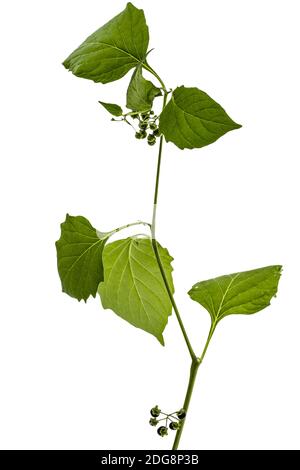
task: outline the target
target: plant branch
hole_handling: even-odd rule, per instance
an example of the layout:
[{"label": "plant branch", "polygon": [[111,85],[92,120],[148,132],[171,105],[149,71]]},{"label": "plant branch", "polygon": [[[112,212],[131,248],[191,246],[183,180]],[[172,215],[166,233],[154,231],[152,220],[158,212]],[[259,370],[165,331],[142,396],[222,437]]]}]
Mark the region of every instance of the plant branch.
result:
[{"label": "plant branch", "polygon": [[[210,342],[216,327],[216,322],[211,324],[211,325],[207,339],[204,348],[200,357],[195,360],[192,360],[188,385],[184,402],[183,408],[187,414],[188,410],[192,395],[197,374],[199,367],[203,360],[207,351]],[[179,445],[184,426],[186,417],[182,423],[176,434],[172,449],[173,450],[177,450]]]},{"label": "plant branch", "polygon": [[[159,150],[158,154],[157,167],[155,187],[153,205],[153,211],[151,229],[152,241],[152,245],[163,280],[170,300],[184,338],[189,352],[191,357],[193,361],[197,359],[196,355],[189,340],[188,336],[183,323],[176,303],[170,286],[161,261],[159,254],[158,245],[156,239],[156,217],[158,197],[159,185],[161,162],[164,137],[161,134],[159,145]],[[163,81],[155,71],[146,63],[143,63],[144,68],[154,75],[161,84],[164,92],[163,103],[162,110],[166,106],[168,93]]]}]

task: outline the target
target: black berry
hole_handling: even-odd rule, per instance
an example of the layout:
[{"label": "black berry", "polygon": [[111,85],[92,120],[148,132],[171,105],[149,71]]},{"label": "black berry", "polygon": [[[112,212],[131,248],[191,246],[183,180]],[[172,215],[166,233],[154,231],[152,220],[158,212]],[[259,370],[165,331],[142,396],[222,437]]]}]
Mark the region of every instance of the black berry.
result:
[{"label": "black berry", "polygon": [[157,406],[153,407],[150,411],[150,414],[155,418],[157,418],[160,414],[161,410],[157,407],[159,406]]},{"label": "black berry", "polygon": [[157,429],[157,433],[162,437],[166,436],[167,434],[168,436],[168,429],[164,426],[162,426]]},{"label": "black berry", "polygon": [[169,426],[170,429],[173,430],[178,430],[180,426],[178,422],[171,422]]},{"label": "black berry", "polygon": [[149,420],[149,424],[152,426],[156,426],[158,424],[158,420],[156,418],[152,418]]},{"label": "black berry", "polygon": [[154,141],[155,143],[156,139],[155,136],[153,134],[149,134],[148,137],[148,143],[150,141]]},{"label": "black berry", "polygon": [[177,414],[178,418],[181,420],[183,420],[186,416],[186,411],[183,409],[182,409],[178,411]]}]

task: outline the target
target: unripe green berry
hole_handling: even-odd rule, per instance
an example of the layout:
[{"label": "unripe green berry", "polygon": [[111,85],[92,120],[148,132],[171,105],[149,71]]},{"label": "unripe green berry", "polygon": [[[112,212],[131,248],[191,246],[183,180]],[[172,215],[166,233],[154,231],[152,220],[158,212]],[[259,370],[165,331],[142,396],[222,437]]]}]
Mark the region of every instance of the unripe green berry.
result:
[{"label": "unripe green berry", "polygon": [[154,111],[152,109],[150,112],[150,115],[154,115]]},{"label": "unripe green berry", "polygon": [[135,134],[135,138],[140,139],[142,138],[142,136],[141,132],[136,132]]},{"label": "unripe green berry", "polygon": [[144,120],[148,118],[149,116],[149,114],[147,113],[142,113],[141,115],[141,119]]},{"label": "unripe green berry", "polygon": [[143,130],[139,133],[141,134],[141,139],[145,139],[147,136],[147,134],[145,130]]},{"label": "unripe green berry", "polygon": [[159,406],[157,406],[153,407],[150,411],[150,414],[155,418],[157,418],[160,414],[161,410],[157,407]]},{"label": "unripe green berry", "polygon": [[149,420],[149,424],[152,426],[156,426],[158,424],[158,420],[156,418],[152,418]]},{"label": "unripe green berry", "polygon": [[180,426],[178,422],[171,422],[169,426],[170,429],[173,430],[178,430]]},{"label": "unripe green berry", "polygon": [[183,409],[182,409],[178,411],[177,414],[178,418],[181,420],[183,420],[186,416],[186,411]]},{"label": "unripe green berry", "polygon": [[148,145],[153,146],[155,145],[156,141],[149,141],[148,139]]},{"label": "unripe green berry", "polygon": [[145,122],[140,122],[139,127],[140,129],[145,130],[148,128],[148,124]]},{"label": "unripe green berry", "polygon": [[150,126],[149,126],[151,130],[153,130],[157,129],[157,125],[154,123],[150,123]]},{"label": "unripe green berry", "polygon": [[157,128],[153,130],[153,135],[155,136],[159,136],[160,134],[160,132],[158,128]]},{"label": "unripe green berry", "polygon": [[162,437],[166,436],[167,434],[168,436],[168,429],[164,426],[162,426],[157,429],[157,433]]}]

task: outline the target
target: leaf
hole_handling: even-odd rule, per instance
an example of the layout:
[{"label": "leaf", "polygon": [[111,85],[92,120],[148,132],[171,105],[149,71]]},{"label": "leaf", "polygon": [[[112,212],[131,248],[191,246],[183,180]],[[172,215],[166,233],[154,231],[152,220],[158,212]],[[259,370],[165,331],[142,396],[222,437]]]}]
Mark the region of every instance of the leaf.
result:
[{"label": "leaf", "polygon": [[204,92],[196,88],[187,88],[182,86],[175,89],[170,100],[160,116],[160,130],[167,140],[172,142],[181,149],[188,148],[190,149],[203,147],[212,143],[229,131],[242,127],[233,121],[227,114],[224,109]]},{"label": "leaf", "polygon": [[90,295],[95,297],[99,283],[104,280],[103,273],[102,254],[104,246],[110,234],[98,232],[85,217],[79,216],[71,216],[67,214],[66,219],[61,225],[61,238],[56,242],[58,270],[62,285],[62,291],[79,300],[83,299],[86,301]]},{"label": "leaf", "polygon": [[212,321],[215,325],[223,318],[228,315],[235,314],[253,314],[267,307],[270,303],[271,298],[276,294],[281,273],[282,266],[276,265],[248,271],[221,276],[216,278],[200,282],[194,285],[188,293],[193,300],[199,303],[209,312]]},{"label": "leaf", "polygon": [[143,10],[138,9],[129,2],[124,10],[86,39],[62,64],[76,76],[92,80],[96,82],[107,83],[117,80],[124,76],[130,69],[135,67],[144,60],[146,55],[149,41],[149,34]]},{"label": "leaf", "polygon": [[161,95],[161,90],[155,86],[153,84],[151,81],[145,79],[142,74],[142,67],[138,66],[135,70],[132,76],[127,92],[127,108],[134,110],[132,111],[142,112],[150,110],[152,106],[154,98]]},{"label": "leaf", "polygon": [[[104,275],[104,282],[100,283],[98,290],[104,308],[113,310],[116,314],[136,327],[154,335],[163,346],[164,342],[162,333],[172,312],[172,308],[155,256],[150,239],[133,237],[116,241],[107,245],[103,253]],[[159,254],[165,270],[168,281],[173,292],[171,257],[167,250],[159,246]]]},{"label": "leaf", "polygon": [[123,111],[121,107],[119,105],[111,103],[107,103],[99,101],[100,104],[111,114],[118,117],[123,115]]}]

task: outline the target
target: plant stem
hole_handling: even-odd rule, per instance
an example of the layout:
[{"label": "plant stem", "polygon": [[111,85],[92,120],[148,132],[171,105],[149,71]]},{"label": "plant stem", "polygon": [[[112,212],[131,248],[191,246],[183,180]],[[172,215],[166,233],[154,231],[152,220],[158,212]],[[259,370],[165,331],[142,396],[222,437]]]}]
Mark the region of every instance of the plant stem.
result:
[{"label": "plant stem", "polygon": [[[161,261],[159,254],[158,246],[156,238],[156,217],[159,185],[161,161],[162,157],[163,141],[164,139],[163,136],[160,137],[156,177],[154,196],[152,222],[151,226],[152,244],[153,248],[161,274],[169,297],[183,335],[192,360],[188,385],[184,402],[183,408],[187,414],[196,378],[199,367],[203,360],[216,326],[216,322],[212,323],[204,348],[200,357],[197,357],[192,347],[187,334],[178,309],[170,286]],[[145,62],[143,65],[145,69],[154,75],[161,85],[164,93],[162,111],[165,107],[167,102],[167,90],[164,83],[157,73]],[[184,426],[185,418],[182,422],[180,427],[176,434],[172,450],[177,450],[179,445]]]},{"label": "plant stem", "polygon": [[151,230],[151,224],[147,222],[142,221],[139,221],[132,223],[121,226],[115,229],[108,233],[111,235],[112,235],[120,231],[128,228],[134,226],[139,225],[143,225],[148,226]]},{"label": "plant stem", "polygon": [[[212,323],[206,342],[204,348],[200,357],[195,360],[192,360],[188,385],[184,402],[183,408],[187,414],[189,406],[191,399],[193,390],[197,374],[199,367],[202,362],[204,358],[211,339],[213,335],[214,331],[216,327],[216,323]],[[186,419],[184,419],[179,429],[176,433],[175,439],[173,445],[172,450],[177,450],[178,448]]]},{"label": "plant stem", "polygon": [[160,257],[159,254],[157,242],[155,238],[152,238],[152,244],[153,248],[157,261],[163,280],[169,297],[176,316],[183,335],[192,360],[196,360],[197,358],[195,353],[190,342],[186,331],[183,323],[177,306],[171,289],[168,282]]},{"label": "plant stem", "polygon": [[[167,90],[165,85],[162,79],[161,78],[149,64],[148,64],[147,61],[143,62],[143,68],[144,68],[152,74],[158,80],[161,85],[165,95],[167,94]],[[166,103],[164,103],[163,107],[164,109],[164,107]]]},{"label": "plant stem", "polygon": [[[196,355],[189,340],[188,336],[183,323],[176,303],[170,286],[161,261],[159,254],[158,245],[156,239],[156,217],[158,197],[159,184],[161,163],[162,155],[163,143],[164,139],[162,135],[161,135],[159,143],[159,148],[157,166],[156,178],[154,195],[153,206],[153,211],[151,229],[152,240],[152,244],[155,255],[167,292],[180,327],[187,346],[188,350],[193,361],[197,359]],[[164,92],[162,110],[165,108],[167,100],[167,91],[163,81],[153,69],[146,63],[143,63],[144,68],[153,74],[161,84]]]}]

